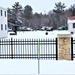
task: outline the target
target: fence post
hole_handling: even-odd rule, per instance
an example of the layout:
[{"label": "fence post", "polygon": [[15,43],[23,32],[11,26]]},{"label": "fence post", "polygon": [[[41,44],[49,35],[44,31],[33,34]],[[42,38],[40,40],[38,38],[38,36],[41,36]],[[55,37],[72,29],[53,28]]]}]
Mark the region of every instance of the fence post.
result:
[{"label": "fence post", "polygon": [[11,57],[13,60],[13,39],[11,37]]},{"label": "fence post", "polygon": [[56,60],[58,60],[58,39],[56,37]]},{"label": "fence post", "polygon": [[73,37],[71,37],[71,60],[73,60]]}]

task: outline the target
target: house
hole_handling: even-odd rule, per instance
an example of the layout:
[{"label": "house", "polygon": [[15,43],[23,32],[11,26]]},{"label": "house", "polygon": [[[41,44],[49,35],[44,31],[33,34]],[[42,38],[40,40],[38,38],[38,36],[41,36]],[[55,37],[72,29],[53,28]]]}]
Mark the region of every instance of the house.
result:
[{"label": "house", "polygon": [[7,9],[0,7],[0,38],[4,38],[7,37],[8,28],[7,17]]},{"label": "house", "polygon": [[70,16],[72,17],[68,17],[68,29],[71,33],[75,33],[75,16]]}]

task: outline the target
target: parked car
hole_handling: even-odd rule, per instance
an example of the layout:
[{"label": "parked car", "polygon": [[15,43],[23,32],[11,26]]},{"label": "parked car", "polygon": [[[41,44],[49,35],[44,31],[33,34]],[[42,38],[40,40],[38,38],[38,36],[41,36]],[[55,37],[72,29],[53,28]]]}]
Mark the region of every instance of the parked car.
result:
[{"label": "parked car", "polygon": [[18,31],[33,31],[33,29],[32,28],[24,27],[18,27]]},{"label": "parked car", "polygon": [[63,27],[59,27],[58,30],[68,30],[68,26],[61,26]]},{"label": "parked car", "polygon": [[33,29],[31,28],[27,28],[28,31],[33,31]]},{"label": "parked car", "polygon": [[28,30],[24,27],[18,27],[17,30],[19,31],[23,31]]},{"label": "parked car", "polygon": [[43,26],[41,29],[41,30],[46,31],[53,31],[53,27]]}]

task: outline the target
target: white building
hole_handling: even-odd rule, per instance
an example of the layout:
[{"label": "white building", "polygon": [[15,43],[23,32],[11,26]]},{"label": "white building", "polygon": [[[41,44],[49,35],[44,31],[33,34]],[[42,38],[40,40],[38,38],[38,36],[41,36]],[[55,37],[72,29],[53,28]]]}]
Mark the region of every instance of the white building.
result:
[{"label": "white building", "polygon": [[8,28],[7,21],[7,9],[0,7],[0,38],[4,38],[7,37],[7,32]]},{"label": "white building", "polygon": [[71,33],[75,33],[75,16],[71,16],[73,17],[68,17],[68,29]]}]

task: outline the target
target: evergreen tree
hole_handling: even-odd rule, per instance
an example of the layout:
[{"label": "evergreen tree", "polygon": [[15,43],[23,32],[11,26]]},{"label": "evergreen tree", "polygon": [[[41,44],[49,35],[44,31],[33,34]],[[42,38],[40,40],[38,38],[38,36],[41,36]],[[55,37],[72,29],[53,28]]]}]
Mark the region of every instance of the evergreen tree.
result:
[{"label": "evergreen tree", "polygon": [[20,2],[14,2],[16,3],[12,5],[13,12],[17,15],[20,10],[22,10],[22,6],[18,3]]},{"label": "evergreen tree", "polygon": [[63,4],[60,2],[56,3],[55,4],[55,9],[53,9],[54,12],[58,14],[63,13],[64,13],[64,8],[66,7],[64,2]]},{"label": "evergreen tree", "polygon": [[24,16],[26,20],[27,20],[31,19],[32,15],[32,7],[28,5],[27,4],[24,8]]},{"label": "evergreen tree", "polygon": [[58,2],[59,3],[55,3],[55,9],[53,9],[53,11],[56,15],[57,20],[56,18],[57,21],[56,22],[57,27],[56,28],[60,27],[58,26],[62,26],[61,23],[60,18],[61,20],[61,17],[64,13],[65,6],[66,7],[64,3]]},{"label": "evergreen tree", "polygon": [[75,16],[75,4],[71,5],[71,7],[69,9],[72,14],[72,16]]}]

